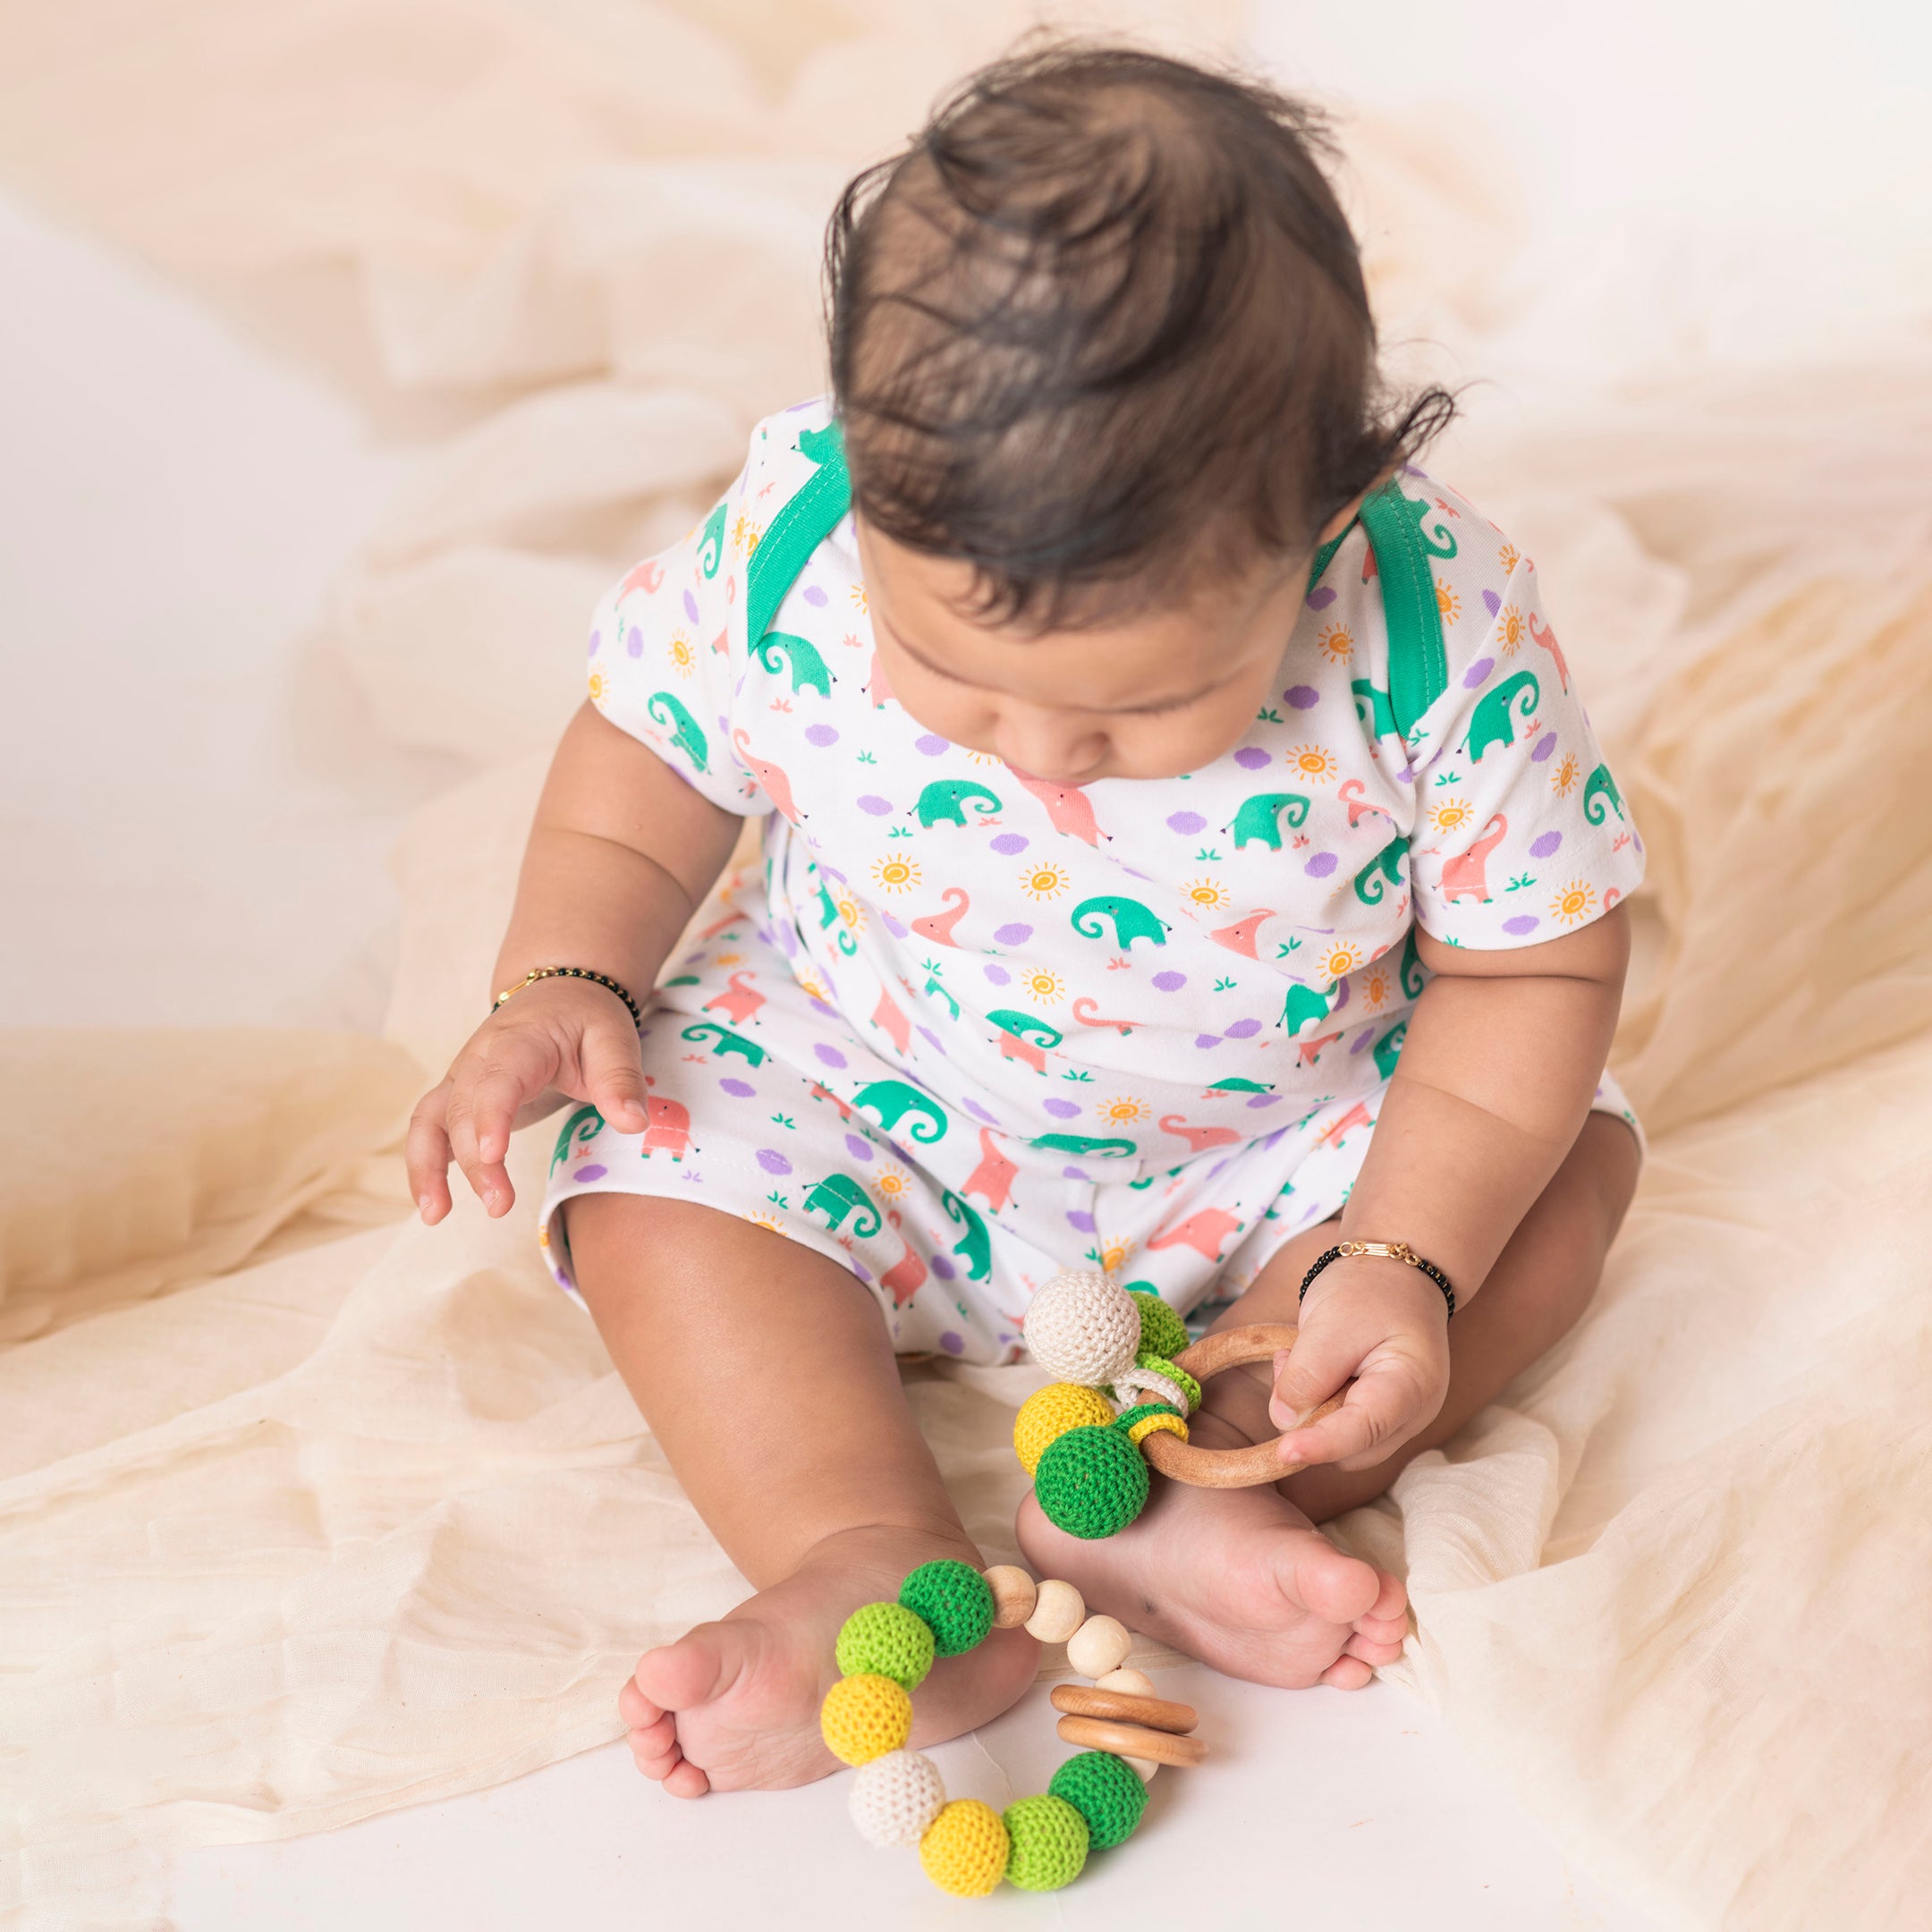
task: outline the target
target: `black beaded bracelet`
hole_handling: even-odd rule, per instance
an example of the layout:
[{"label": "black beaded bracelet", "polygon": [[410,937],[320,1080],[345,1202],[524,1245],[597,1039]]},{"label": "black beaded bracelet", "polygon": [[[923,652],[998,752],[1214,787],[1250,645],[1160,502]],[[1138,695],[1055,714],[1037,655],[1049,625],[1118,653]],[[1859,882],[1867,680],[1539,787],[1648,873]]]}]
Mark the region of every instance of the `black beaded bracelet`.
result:
[{"label": "black beaded bracelet", "polygon": [[628,1009],[635,1025],[640,1028],[643,1016],[639,1004],[626,987],[610,977],[588,969],[566,966],[533,969],[519,983],[496,995],[490,1010],[493,1013],[518,993],[542,979],[558,977],[584,979],[613,992]]},{"label": "black beaded bracelet", "polygon": [[1429,1276],[1440,1289],[1446,1303],[1448,1317],[1453,1318],[1456,1307],[1455,1292],[1446,1275],[1440,1268],[1417,1253],[1403,1241],[1389,1243],[1350,1241],[1335,1245],[1318,1256],[1304,1275],[1297,1301],[1304,1300],[1309,1286],[1323,1268],[1338,1258],[1366,1255],[1393,1258],[1408,1264]]}]

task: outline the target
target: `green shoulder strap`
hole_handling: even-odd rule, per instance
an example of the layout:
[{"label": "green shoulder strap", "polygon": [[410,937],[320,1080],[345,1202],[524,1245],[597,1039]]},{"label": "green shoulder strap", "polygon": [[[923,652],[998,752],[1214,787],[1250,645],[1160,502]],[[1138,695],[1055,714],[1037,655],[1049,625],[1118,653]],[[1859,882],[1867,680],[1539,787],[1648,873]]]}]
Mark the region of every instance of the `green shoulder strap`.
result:
[{"label": "green shoulder strap", "polygon": [[798,448],[818,465],[810,478],[777,512],[752,553],[748,568],[747,614],[749,643],[755,648],[762,640],[784,598],[816,550],[845,515],[851,507],[851,488],[840,428],[835,421],[820,430],[804,430],[798,438]]},{"label": "green shoulder strap", "polygon": [[1446,654],[1430,558],[1455,556],[1456,540],[1439,518],[1427,534],[1421,528],[1431,505],[1404,496],[1394,478],[1363,501],[1359,515],[1377,564],[1389,648],[1389,701],[1397,731],[1406,741],[1414,725],[1447,687]]}]

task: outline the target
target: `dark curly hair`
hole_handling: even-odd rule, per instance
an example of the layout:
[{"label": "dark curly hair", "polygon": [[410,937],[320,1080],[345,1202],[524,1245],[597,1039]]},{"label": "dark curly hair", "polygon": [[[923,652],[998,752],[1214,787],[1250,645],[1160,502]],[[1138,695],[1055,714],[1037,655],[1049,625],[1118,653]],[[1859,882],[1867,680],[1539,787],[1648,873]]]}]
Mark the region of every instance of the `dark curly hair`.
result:
[{"label": "dark curly hair", "polygon": [[1257,80],[1136,49],[1055,41],[1031,44],[959,82],[904,151],[860,173],[843,192],[827,229],[826,288],[834,403],[843,423],[855,499],[865,518],[898,543],[973,565],[977,617],[1033,631],[1102,622],[1130,602],[1182,598],[1206,569],[1307,554],[1321,524],[1382,470],[1418,452],[1455,412],[1443,390],[1393,399],[1377,378],[1375,331],[1354,239],[1318,161],[1334,154],[1326,123],[1312,109]]}]

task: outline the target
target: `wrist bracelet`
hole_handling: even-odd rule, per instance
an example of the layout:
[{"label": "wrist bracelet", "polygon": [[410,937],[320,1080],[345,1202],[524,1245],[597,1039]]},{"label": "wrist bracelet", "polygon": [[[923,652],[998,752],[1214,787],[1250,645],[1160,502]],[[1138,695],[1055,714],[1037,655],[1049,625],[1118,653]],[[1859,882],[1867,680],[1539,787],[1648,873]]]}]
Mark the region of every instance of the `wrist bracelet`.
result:
[{"label": "wrist bracelet", "polygon": [[1400,1241],[1393,1243],[1352,1241],[1338,1243],[1318,1257],[1301,1281],[1298,1301],[1304,1300],[1309,1286],[1322,1269],[1338,1258],[1366,1255],[1392,1258],[1410,1265],[1430,1277],[1439,1287],[1446,1303],[1448,1318],[1453,1318],[1456,1308],[1455,1293],[1448,1278],[1442,1270]]},{"label": "wrist bracelet", "polygon": [[550,978],[570,978],[586,980],[613,992],[628,1009],[635,1025],[641,1027],[642,1013],[639,1004],[626,988],[614,979],[591,970],[569,966],[554,966],[531,970],[515,985],[497,994],[489,1011],[493,1013],[516,995],[540,980]]}]

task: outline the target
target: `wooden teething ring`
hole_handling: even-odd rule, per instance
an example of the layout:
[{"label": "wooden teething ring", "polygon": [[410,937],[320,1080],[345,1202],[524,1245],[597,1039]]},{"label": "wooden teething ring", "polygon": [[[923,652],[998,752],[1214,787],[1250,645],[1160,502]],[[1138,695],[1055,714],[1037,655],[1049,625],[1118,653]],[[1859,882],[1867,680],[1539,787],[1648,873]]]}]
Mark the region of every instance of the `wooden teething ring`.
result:
[{"label": "wooden teething ring", "polygon": [[[1140,1445],[1150,1467],[1173,1479],[1196,1487],[1247,1487],[1277,1480],[1307,1466],[1305,1462],[1281,1460],[1278,1436],[1239,1450],[1208,1450],[1164,1429],[1150,1432]],[[1299,1329],[1290,1325],[1254,1324],[1208,1334],[1174,1358],[1175,1364],[1201,1384],[1225,1369],[1271,1358],[1295,1346]],[[1306,1422],[1313,1422],[1342,1406],[1343,1397],[1338,1394],[1312,1412]]]}]

